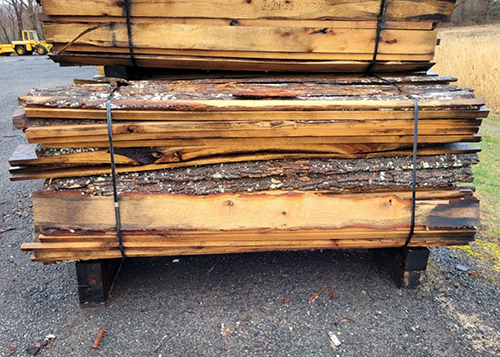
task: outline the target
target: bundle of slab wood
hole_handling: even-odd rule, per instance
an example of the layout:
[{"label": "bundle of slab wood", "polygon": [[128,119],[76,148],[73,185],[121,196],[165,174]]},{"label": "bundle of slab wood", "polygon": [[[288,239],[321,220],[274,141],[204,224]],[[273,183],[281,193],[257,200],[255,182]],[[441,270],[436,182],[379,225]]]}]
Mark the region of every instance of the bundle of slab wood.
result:
[{"label": "bundle of slab wood", "polygon": [[437,39],[436,23],[450,21],[455,1],[450,0],[202,0],[193,2],[182,0],[101,1],[89,0],[43,0],[44,29],[47,40],[54,45],[53,60],[62,64],[73,65],[114,65],[165,68],[175,68],[258,71],[359,72],[367,71],[382,72],[428,70],[431,66]]},{"label": "bundle of slab wood", "polygon": [[[11,180],[46,179],[41,190],[33,194],[35,242],[23,244],[22,249],[33,252],[32,259],[46,263],[68,260],[91,260],[113,258],[341,248],[419,248],[397,250],[402,258],[384,260],[398,262],[397,275],[410,283],[425,267],[428,251],[419,247],[464,244],[473,239],[479,225],[479,202],[474,196],[472,165],[478,162],[478,148],[469,144],[479,141],[479,125],[488,112],[470,89],[456,87],[453,78],[426,72],[431,66],[437,40],[436,23],[450,21],[454,0],[219,0],[142,0],[104,1],[86,0],[42,0],[45,36],[55,46],[50,58],[64,65],[103,65],[106,77],[76,81],[72,86],[34,90],[22,98],[13,119],[15,127],[24,131],[29,144],[21,145],[11,157]],[[114,260],[104,260],[78,268],[82,302],[89,286],[100,285],[105,296],[106,264]],[[410,253],[417,257],[408,265]]]},{"label": "bundle of slab wood", "polygon": [[211,78],[146,81],[123,81],[106,78],[93,81],[76,81],[73,86],[35,90],[20,99],[21,109],[14,115],[14,125],[25,131],[29,144],[20,146],[10,159],[12,180],[47,178],[43,189],[33,194],[35,243],[24,243],[23,249],[33,251],[33,259],[45,262],[121,257],[116,229],[107,124],[107,108],[111,111],[123,246],[127,257],[181,255],[309,249],[402,247],[409,236],[412,211],[412,156],[415,116],[414,100],[418,101],[418,148],[415,226],[409,247],[462,244],[472,240],[479,224],[479,207],[472,188],[463,184],[472,182],[471,166],[477,162],[478,148],[466,143],[479,141],[478,129],[482,118],[488,114],[483,101],[474,97],[472,90],[455,86],[451,77],[420,73],[400,75],[267,75],[236,78]]}]

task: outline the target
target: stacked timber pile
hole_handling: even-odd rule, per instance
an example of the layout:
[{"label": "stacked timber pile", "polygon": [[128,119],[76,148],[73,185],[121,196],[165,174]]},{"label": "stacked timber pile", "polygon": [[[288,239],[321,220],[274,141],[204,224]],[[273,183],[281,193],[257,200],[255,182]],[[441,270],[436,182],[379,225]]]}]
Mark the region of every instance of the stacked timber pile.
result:
[{"label": "stacked timber pile", "polygon": [[[247,252],[299,249],[417,247],[466,243],[473,239],[479,223],[479,202],[473,195],[471,166],[477,163],[478,148],[467,144],[479,141],[478,128],[487,113],[482,100],[475,98],[471,89],[456,87],[454,78],[425,73],[431,66],[437,40],[436,23],[450,20],[454,0],[204,0],[196,2],[181,0],[102,1],[88,0],[43,0],[44,28],[48,41],[54,44],[52,59],[64,65],[105,65],[111,74],[125,70],[127,79],[168,74],[169,79],[132,81],[104,78],[53,89],[36,89],[20,99],[21,106],[14,116],[14,126],[25,131],[29,144],[20,146],[10,159],[12,180],[46,179],[41,191],[33,193],[35,242],[22,245],[24,250],[32,251],[34,260],[47,262],[106,258]],[[232,74],[190,72],[190,78],[179,70],[238,70]],[[280,75],[275,72],[315,72],[309,75]],[[274,72],[248,75],[249,71]]]},{"label": "stacked timber pile", "polygon": [[12,180],[47,178],[42,190],[33,194],[35,243],[24,243],[23,249],[33,251],[33,259],[44,262],[121,257],[116,228],[107,123],[107,109],[111,111],[123,249],[129,257],[192,254],[206,254],[301,249],[401,247],[406,243],[412,223],[412,190],[415,99],[418,103],[418,149],[414,231],[409,246],[416,247],[465,243],[472,240],[479,224],[479,208],[471,187],[462,184],[472,182],[471,166],[477,162],[478,148],[465,143],[480,140],[477,132],[482,119],[488,112],[470,90],[453,85],[454,78],[427,74],[396,75],[317,75],[301,75],[149,81],[79,81],[68,87],[34,90],[19,101],[23,107],[14,117],[14,125],[25,131],[29,144],[20,146],[10,160]]},{"label": "stacked timber pile", "polygon": [[47,40],[54,45],[52,60],[67,65],[114,65],[165,68],[213,69],[256,71],[361,72],[423,71],[431,67],[437,38],[436,23],[450,21],[455,0],[284,0],[205,0],[197,1],[173,0],[166,2],[155,0],[130,1],[59,0],[43,0],[44,30]]}]

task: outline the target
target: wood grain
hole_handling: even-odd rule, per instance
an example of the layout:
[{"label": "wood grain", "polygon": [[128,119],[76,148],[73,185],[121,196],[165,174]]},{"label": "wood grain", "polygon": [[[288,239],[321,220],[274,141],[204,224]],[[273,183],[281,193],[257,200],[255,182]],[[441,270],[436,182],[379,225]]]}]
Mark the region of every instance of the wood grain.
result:
[{"label": "wood grain", "polygon": [[[322,229],[337,229],[355,227],[367,227],[385,229],[409,226],[411,200],[392,194],[380,194],[332,195],[308,192],[296,192],[278,193],[270,191],[252,194],[224,194],[204,196],[195,196],[160,194],[123,194],[120,199],[122,230],[162,229],[173,230],[201,230],[224,231],[228,230],[305,229],[311,228]],[[68,229],[105,230],[114,229],[115,221],[112,197],[87,197],[78,193],[62,192],[34,192],[33,197],[34,221],[36,226]],[[478,215],[478,200],[470,199],[466,201],[434,200],[422,202],[417,200],[416,225],[420,227],[438,228],[451,227],[475,227],[479,226]]]},{"label": "wood grain", "polygon": [[[380,0],[293,0],[276,3],[271,1],[211,0],[203,0],[195,3],[185,0],[175,0],[167,2],[156,0],[134,0],[130,10],[133,17],[190,18],[259,19],[320,19],[325,18],[358,19],[373,20],[377,18],[380,10]],[[391,0],[386,3],[385,19],[395,21],[403,20],[408,21],[449,21],[455,1],[437,0]],[[42,0],[43,12],[48,15],[79,16],[124,16],[124,9],[120,4],[112,1],[67,0],[63,2],[55,0]]]}]

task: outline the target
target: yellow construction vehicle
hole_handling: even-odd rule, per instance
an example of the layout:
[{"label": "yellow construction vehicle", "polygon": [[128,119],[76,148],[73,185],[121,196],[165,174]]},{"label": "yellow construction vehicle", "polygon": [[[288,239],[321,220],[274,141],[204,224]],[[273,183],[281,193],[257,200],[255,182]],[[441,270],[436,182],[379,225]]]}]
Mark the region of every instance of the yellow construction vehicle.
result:
[{"label": "yellow construction vehicle", "polygon": [[22,41],[13,41],[12,46],[15,52],[20,56],[26,55],[30,55],[34,52],[40,55],[45,55],[51,50],[52,46],[44,41],[39,40],[37,32],[32,30],[22,30]]},{"label": "yellow construction vehicle", "polygon": [[12,52],[13,53],[15,52],[13,46],[10,44],[0,44],[0,56],[10,56]]}]

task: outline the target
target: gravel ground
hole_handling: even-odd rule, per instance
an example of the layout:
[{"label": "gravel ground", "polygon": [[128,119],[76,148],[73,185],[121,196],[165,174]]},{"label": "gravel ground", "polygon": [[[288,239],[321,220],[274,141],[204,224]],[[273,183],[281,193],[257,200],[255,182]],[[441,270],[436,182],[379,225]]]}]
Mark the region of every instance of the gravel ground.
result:
[{"label": "gravel ground", "polygon": [[[0,183],[2,195],[0,199],[0,229],[14,229],[0,235],[0,356],[25,356],[36,340],[52,334],[57,338],[38,354],[44,356],[272,356],[500,356],[500,279],[482,262],[470,259],[462,250],[432,249],[431,262],[422,286],[415,290],[398,290],[368,251],[284,252],[277,253],[182,257],[178,263],[171,258],[129,259],[125,261],[107,307],[82,309],[78,308],[74,264],[69,263],[45,266],[30,262],[27,254],[20,252],[19,247],[22,242],[31,240],[32,227],[30,193],[41,186],[41,182],[9,183],[7,159],[18,144],[25,141],[21,132],[13,131],[10,123],[17,96],[27,93],[30,88],[69,84],[74,77],[91,77],[96,71],[92,68],[59,68],[45,57],[0,58]],[[325,285],[336,292],[331,299],[326,291],[310,304],[307,299]],[[102,326],[107,330],[99,349],[93,350],[91,346]],[[335,350],[329,342],[328,330],[337,335],[342,344]],[[458,269],[459,263],[487,277],[476,277]]]}]

